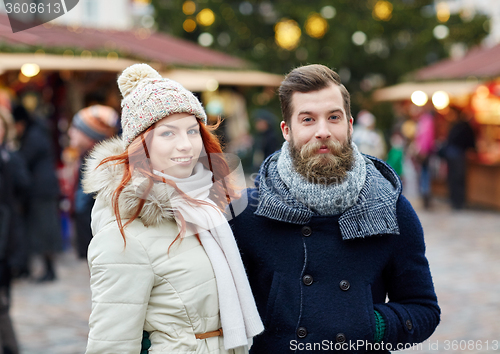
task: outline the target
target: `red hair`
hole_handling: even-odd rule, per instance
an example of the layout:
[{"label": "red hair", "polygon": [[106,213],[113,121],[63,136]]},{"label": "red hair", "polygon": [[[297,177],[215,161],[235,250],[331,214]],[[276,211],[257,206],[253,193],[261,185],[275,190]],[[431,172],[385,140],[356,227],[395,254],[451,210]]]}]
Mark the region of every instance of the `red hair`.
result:
[{"label": "red hair", "polygon": [[[124,172],[120,184],[114,192],[112,199],[112,205],[122,237],[126,243],[124,228],[137,218],[140,214],[145,203],[147,196],[151,190],[155,182],[163,182],[173,187],[189,203],[196,206],[205,205],[213,206],[212,204],[192,198],[181,191],[174,182],[154,174],[150,161],[148,147],[152,141],[153,135],[154,125],[153,125],[136,137],[126,150],[120,154],[108,157],[102,160],[98,166],[112,162],[117,165],[124,164]],[[199,122],[200,133],[207,156],[206,160],[200,158],[200,162],[213,173],[213,181],[222,181],[222,183],[214,183],[214,187],[211,189],[210,198],[222,212],[232,198],[238,196],[231,181],[224,180],[230,173],[229,167],[223,156],[220,141],[213,131],[219,127],[221,120],[219,119],[215,125],[209,127]],[[123,225],[120,213],[118,200],[123,190],[131,180],[134,171],[138,171],[148,180],[148,184],[142,196],[135,212],[127,222]],[[179,239],[182,239],[186,231],[186,223],[183,217],[179,214],[175,216],[180,220],[181,225],[181,229],[171,245]],[[196,235],[199,241],[199,234]]]}]

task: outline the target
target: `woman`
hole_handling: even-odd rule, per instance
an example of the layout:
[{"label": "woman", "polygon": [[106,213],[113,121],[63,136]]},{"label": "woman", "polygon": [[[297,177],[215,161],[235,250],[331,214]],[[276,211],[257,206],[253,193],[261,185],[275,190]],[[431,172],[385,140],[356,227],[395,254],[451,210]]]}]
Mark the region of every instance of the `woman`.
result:
[{"label": "woman", "polygon": [[88,251],[93,305],[90,320],[90,331],[86,353],[140,353],[144,329],[152,342],[148,353],[247,353],[250,339],[263,329],[232,233],[221,211],[233,193],[230,183],[225,183],[230,170],[222,158],[220,144],[205,126],[206,115],[200,103],[193,94],[174,81],[164,79],[147,64],[136,64],[126,69],[117,81],[124,98],[122,102],[122,139],[113,138],[98,145],[87,160],[83,183],[85,193],[96,193],[96,200],[92,213],[92,228],[94,236]]}]

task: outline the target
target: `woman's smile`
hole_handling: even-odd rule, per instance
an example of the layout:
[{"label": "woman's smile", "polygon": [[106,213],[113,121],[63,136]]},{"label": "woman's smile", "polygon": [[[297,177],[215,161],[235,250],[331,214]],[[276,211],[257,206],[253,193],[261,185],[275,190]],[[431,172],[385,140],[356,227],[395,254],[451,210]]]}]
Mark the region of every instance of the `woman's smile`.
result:
[{"label": "woman's smile", "polygon": [[183,165],[187,165],[191,164],[193,157],[191,156],[187,157],[185,157],[171,158],[171,160],[178,164]]}]

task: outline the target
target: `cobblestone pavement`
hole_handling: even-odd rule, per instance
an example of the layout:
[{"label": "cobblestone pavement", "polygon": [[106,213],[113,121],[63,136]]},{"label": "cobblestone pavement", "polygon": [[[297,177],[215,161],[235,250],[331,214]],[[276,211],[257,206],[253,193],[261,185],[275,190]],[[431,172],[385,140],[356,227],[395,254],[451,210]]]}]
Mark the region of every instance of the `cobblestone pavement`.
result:
[{"label": "cobblestone pavement", "polygon": [[[477,210],[469,210],[453,212],[444,204],[436,203],[431,211],[424,211],[415,203],[417,212],[420,217],[426,234],[427,252],[440,305],[442,309],[442,322],[430,339],[418,347],[406,350],[407,353],[500,353],[500,212]],[[88,269],[85,261],[77,260],[72,251],[61,255],[58,260],[58,280],[52,283],[39,284],[26,280],[16,281],[13,288],[13,305],[11,313],[21,347],[21,354],[84,354],[88,329],[87,322],[91,307]]]}]

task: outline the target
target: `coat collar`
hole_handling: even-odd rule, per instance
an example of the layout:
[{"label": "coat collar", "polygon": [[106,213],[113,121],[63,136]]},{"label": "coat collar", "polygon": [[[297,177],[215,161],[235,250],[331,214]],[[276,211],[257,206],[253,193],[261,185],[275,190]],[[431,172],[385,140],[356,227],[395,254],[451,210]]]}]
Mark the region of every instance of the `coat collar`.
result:
[{"label": "coat collar", "polygon": [[[402,189],[401,181],[393,169],[381,160],[364,154],[367,173],[365,184],[361,190],[356,204],[340,215],[339,224],[343,240],[385,234],[399,234],[399,228],[396,215],[396,204]],[[286,186],[280,178],[276,167],[280,152],[276,152],[265,160],[255,182],[259,192],[259,202],[255,214],[275,220],[302,225],[309,223],[312,217],[316,216],[307,206],[294,199]]]}]

